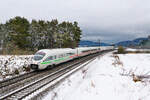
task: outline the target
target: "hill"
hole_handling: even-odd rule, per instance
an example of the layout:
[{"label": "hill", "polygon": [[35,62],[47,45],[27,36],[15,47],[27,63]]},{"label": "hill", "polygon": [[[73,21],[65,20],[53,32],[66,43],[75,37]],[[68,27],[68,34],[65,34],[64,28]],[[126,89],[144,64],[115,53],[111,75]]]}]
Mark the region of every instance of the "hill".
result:
[{"label": "hill", "polygon": [[[130,46],[136,46],[141,45],[142,41],[146,41],[149,39],[147,38],[137,38],[133,40],[122,41],[114,44],[116,45],[114,46],[127,46],[125,47]],[[90,41],[86,40],[81,40],[79,44],[79,46],[83,47],[84,46],[100,46],[98,45],[103,46],[110,46],[111,44],[101,42],[100,44],[97,42]]]},{"label": "hill", "polygon": [[129,41],[125,41],[119,42],[114,45],[118,46],[137,46],[141,44],[143,42],[141,41],[148,40],[148,38],[139,38]]},{"label": "hill", "polygon": [[97,42],[89,41],[85,40],[81,40],[79,44],[79,46],[83,47],[84,46],[100,46],[98,45],[103,46],[110,46],[110,44],[104,43],[100,43],[100,44]]}]

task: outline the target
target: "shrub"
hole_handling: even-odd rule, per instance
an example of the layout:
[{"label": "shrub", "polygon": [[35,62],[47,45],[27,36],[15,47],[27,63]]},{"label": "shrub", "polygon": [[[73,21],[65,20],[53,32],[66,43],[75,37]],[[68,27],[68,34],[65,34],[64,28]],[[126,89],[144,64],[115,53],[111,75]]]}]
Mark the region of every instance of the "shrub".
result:
[{"label": "shrub", "polygon": [[118,53],[120,54],[125,53],[125,51],[123,47],[121,46],[119,46],[118,49]]},{"label": "shrub", "polygon": [[25,67],[27,66],[23,66],[24,71],[29,72],[30,72],[31,68],[30,70],[30,66]]},{"label": "shrub", "polygon": [[25,70],[26,72],[30,72],[30,70],[31,70],[29,66],[24,68],[26,69]]},{"label": "shrub", "polygon": [[14,72],[15,74],[19,74],[19,70],[16,68]]}]

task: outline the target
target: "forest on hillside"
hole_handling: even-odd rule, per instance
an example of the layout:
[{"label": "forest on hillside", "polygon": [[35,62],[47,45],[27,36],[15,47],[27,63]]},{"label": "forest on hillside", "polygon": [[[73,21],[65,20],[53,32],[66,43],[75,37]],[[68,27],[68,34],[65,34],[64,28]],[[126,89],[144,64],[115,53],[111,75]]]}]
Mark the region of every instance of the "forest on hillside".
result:
[{"label": "forest on hillside", "polygon": [[25,51],[29,53],[30,52],[34,52],[40,49],[59,48],[72,48],[77,47],[79,42],[80,42],[80,39],[82,32],[76,21],[72,23],[73,22],[64,21],[60,23],[59,23],[57,19],[54,19],[50,21],[40,20],[34,20],[34,18],[31,22],[26,19],[27,18],[16,16],[18,17],[13,18],[9,20],[5,23],[4,24],[0,24],[0,36],[2,48],[3,48],[2,53],[5,54],[18,54],[25,52]]}]

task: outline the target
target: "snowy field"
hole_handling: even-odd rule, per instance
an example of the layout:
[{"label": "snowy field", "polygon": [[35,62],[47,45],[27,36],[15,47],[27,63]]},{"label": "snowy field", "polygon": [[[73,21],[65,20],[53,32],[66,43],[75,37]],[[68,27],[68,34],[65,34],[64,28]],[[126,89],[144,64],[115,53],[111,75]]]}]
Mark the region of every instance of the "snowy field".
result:
[{"label": "snowy field", "polygon": [[148,76],[150,73],[150,54],[121,54],[117,55],[111,54],[107,54],[103,56],[98,58],[81,70],[71,76],[67,79],[65,81],[50,92],[44,97],[43,96],[43,100],[150,100],[150,82],[149,78],[143,78],[138,76]]},{"label": "snowy field", "polygon": [[140,51],[143,52],[141,51],[145,52],[143,51],[148,52],[150,51],[150,49],[137,49],[127,48],[124,50],[129,51]]},{"label": "snowy field", "polygon": [[0,80],[1,80],[12,77],[13,76],[14,76],[25,73],[30,71],[29,65],[32,61],[32,55],[24,55],[18,56],[12,55],[14,56],[0,56]]}]

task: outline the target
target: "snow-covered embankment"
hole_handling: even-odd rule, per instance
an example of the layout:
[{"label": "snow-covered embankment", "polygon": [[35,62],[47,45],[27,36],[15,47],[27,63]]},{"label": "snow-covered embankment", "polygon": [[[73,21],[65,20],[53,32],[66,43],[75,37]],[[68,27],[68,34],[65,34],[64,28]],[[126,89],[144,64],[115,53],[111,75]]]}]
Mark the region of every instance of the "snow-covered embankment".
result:
[{"label": "snow-covered embankment", "polygon": [[13,55],[15,56],[0,56],[0,80],[12,77],[13,76],[14,76],[25,73],[26,72],[30,71],[30,69],[28,67],[31,62],[32,62],[32,57],[34,56],[30,55],[25,55],[17,56]]},{"label": "snow-covered embankment", "polygon": [[148,77],[150,70],[150,54],[120,54],[118,55],[108,54],[104,56],[95,60],[87,66],[73,75],[71,76],[67,79],[60,85],[50,92],[48,93],[49,94],[42,99],[47,100],[101,100],[150,100],[150,86],[149,88],[150,83],[148,78],[147,78],[136,80],[136,75],[147,75]]}]

